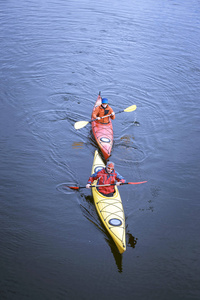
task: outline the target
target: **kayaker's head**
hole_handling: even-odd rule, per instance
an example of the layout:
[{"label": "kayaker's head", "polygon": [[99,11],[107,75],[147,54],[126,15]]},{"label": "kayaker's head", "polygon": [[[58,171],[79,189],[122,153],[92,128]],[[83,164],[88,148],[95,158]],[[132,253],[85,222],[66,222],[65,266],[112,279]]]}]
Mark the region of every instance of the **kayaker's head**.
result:
[{"label": "kayaker's head", "polygon": [[108,99],[106,98],[102,98],[102,105],[105,109],[107,107],[108,103]]},{"label": "kayaker's head", "polygon": [[106,170],[109,174],[110,173],[114,170],[114,163],[110,161],[108,161],[106,165]]}]

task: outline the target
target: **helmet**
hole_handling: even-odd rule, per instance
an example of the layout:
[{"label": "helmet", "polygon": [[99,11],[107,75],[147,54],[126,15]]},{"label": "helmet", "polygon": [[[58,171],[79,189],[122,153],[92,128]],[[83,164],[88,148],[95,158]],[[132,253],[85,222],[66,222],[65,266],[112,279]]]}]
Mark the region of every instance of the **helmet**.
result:
[{"label": "helmet", "polygon": [[106,98],[102,98],[102,104],[108,104],[108,99]]}]

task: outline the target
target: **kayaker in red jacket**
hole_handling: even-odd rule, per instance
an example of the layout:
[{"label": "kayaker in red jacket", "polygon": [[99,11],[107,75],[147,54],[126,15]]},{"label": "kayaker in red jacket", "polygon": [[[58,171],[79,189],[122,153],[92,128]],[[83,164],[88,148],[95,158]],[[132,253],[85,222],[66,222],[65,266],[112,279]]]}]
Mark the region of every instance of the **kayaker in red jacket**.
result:
[{"label": "kayaker in red jacket", "polygon": [[102,100],[102,104],[98,106],[97,106],[92,115],[92,118],[98,120],[98,122],[103,123],[109,123],[109,117],[101,118],[102,117],[106,115],[110,115],[111,113],[111,119],[115,120],[115,114],[113,110],[108,104],[108,100],[107,98],[103,98]]},{"label": "kayaker in red jacket", "polygon": [[[119,185],[126,182],[124,178],[118,172],[114,170],[114,163],[110,161],[108,161],[106,167],[96,172],[90,176],[87,183],[86,188],[90,188],[90,187],[93,182],[93,181],[98,179],[97,184],[97,185],[114,184]],[[98,187],[98,191],[102,194],[108,197],[112,197],[114,193],[115,189],[115,185],[109,185],[111,186],[106,186]]]}]

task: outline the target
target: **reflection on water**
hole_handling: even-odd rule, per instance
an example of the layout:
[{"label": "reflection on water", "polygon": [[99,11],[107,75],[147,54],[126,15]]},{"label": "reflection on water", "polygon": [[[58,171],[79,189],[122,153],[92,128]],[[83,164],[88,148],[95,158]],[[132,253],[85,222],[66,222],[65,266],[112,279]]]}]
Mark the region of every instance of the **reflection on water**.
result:
[{"label": "reflection on water", "polygon": [[124,142],[125,144],[129,144],[133,141],[130,140],[134,140],[134,137],[129,135],[125,135],[121,137],[120,140]]},{"label": "reflection on water", "polygon": [[84,143],[82,142],[75,142],[72,144],[72,148],[75,149],[82,149],[84,145]]},{"label": "reflection on water", "polygon": [[138,238],[135,238],[131,233],[127,232],[126,234],[127,240],[127,245],[130,247],[135,248],[135,247],[137,243]]}]

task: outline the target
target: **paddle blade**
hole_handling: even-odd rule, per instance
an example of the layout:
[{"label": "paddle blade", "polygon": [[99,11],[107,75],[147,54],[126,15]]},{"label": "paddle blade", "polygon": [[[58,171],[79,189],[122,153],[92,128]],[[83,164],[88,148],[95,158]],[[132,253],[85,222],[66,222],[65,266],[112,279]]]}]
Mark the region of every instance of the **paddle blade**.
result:
[{"label": "paddle blade", "polygon": [[132,105],[132,106],[127,107],[129,108],[124,109],[124,112],[131,112],[135,110],[136,110],[137,106],[136,105]]},{"label": "paddle blade", "polygon": [[89,122],[87,121],[79,121],[75,123],[74,126],[75,129],[80,129],[86,126]]},{"label": "paddle blade", "polygon": [[70,186],[64,186],[66,187],[74,190],[78,190],[79,188],[80,187]]},{"label": "paddle blade", "polygon": [[126,184],[139,184],[146,183],[148,181],[144,181],[140,182],[129,182]]}]

